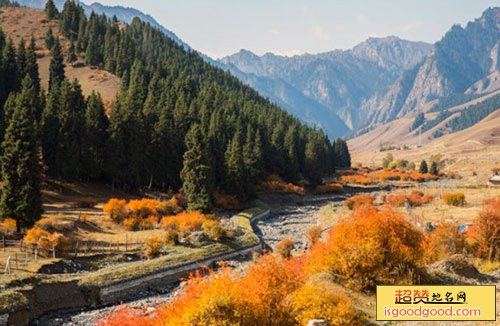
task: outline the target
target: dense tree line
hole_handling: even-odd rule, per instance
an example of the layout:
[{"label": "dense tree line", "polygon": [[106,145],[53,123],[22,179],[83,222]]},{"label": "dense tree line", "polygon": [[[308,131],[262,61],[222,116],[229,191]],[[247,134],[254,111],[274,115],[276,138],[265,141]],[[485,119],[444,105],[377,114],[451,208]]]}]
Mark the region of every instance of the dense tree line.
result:
[{"label": "dense tree line", "polygon": [[19,7],[19,4],[16,2],[12,2],[8,0],[0,0],[0,7]]},{"label": "dense tree line", "polygon": [[[39,217],[41,210],[39,197],[41,170],[48,177],[56,179],[106,182],[125,190],[151,189],[184,191],[192,209],[209,210],[214,191],[237,195],[240,200],[246,200],[252,196],[255,186],[273,173],[288,181],[298,181],[304,177],[314,184],[320,183],[322,177],[335,171],[335,161],[346,166],[348,151],[345,142],[335,146],[322,131],[307,127],[226,72],[205,63],[197,53],[185,49],[156,29],[136,19],[131,25],[123,26],[117,20],[93,14],[87,19],[81,7],[69,0],[60,13],[48,3],[46,13],[59,20],[60,30],[71,42],[65,62],[71,62],[78,55],[84,57],[86,64],[101,67],[121,77],[122,86],[112,107],[106,110],[99,94],[93,93],[85,99],[77,79],[71,82],[64,76],[65,61],[62,48],[56,36],[50,46],[51,54],[48,94],[41,89],[36,60],[34,39],[27,48],[23,40],[16,46],[0,32],[0,107],[2,151],[1,167],[4,184],[0,205],[3,217],[15,217],[23,228]],[[14,169],[15,160],[23,160],[24,165]],[[342,160],[336,160],[336,151],[343,154]]]},{"label": "dense tree line", "polygon": [[500,108],[500,95],[496,95],[494,96],[474,105],[469,106],[461,112],[459,116],[452,119],[446,125],[451,128],[452,132],[463,130],[470,127],[474,125],[489,115]]}]

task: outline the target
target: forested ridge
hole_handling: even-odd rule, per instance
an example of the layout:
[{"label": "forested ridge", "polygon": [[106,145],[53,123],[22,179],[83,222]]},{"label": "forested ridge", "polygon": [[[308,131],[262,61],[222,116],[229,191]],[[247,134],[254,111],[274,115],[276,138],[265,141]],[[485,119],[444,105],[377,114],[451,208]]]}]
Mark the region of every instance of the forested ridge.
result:
[{"label": "forested ridge", "polygon": [[[1,65],[0,98],[3,145],[4,154],[11,145],[14,152],[42,160],[26,167],[35,181],[30,182],[30,189],[40,188],[39,166],[47,177],[55,179],[105,182],[125,190],[153,189],[178,191],[183,190],[195,209],[209,210],[214,191],[235,195],[242,201],[251,198],[256,186],[270,175],[278,175],[286,181],[297,181],[304,177],[314,184],[320,183],[323,176],[334,172],[336,159],[333,144],[323,132],[306,126],[222,70],[205,63],[197,53],[186,50],[158,30],[136,19],[128,26],[102,15],[91,14],[88,19],[79,5],[72,1],[66,3],[60,14],[50,0],[46,8],[47,17],[58,20],[60,32],[69,40],[66,52],[57,37],[53,41],[48,34],[51,56],[48,93],[41,89],[35,50],[44,45],[22,41],[16,46],[0,32]],[[122,87],[112,107],[106,111],[99,94],[95,92],[85,98],[77,80],[69,81],[64,74],[64,65],[74,61],[76,56],[85,57],[85,64],[100,67],[121,77]],[[28,121],[36,137],[22,141],[37,143],[34,147],[15,147],[16,142],[25,134],[8,135],[15,117]],[[15,160],[3,154],[2,179],[15,175],[17,183],[22,182],[14,169]],[[25,106],[29,107],[22,117],[13,113]],[[6,203],[16,190],[4,191]],[[23,199],[17,201],[10,206],[19,208]],[[345,166],[345,158],[337,161]],[[339,153],[349,153],[343,147]],[[42,154],[33,156],[33,150]]]}]

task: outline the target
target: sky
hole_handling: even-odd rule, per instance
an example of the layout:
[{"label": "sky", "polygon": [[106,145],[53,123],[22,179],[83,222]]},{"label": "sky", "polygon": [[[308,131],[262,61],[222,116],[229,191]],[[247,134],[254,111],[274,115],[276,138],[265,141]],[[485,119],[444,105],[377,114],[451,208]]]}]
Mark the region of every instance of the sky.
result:
[{"label": "sky", "polygon": [[[469,21],[479,17],[488,7],[500,6],[500,0],[256,0],[95,0],[106,5],[117,5],[136,8],[151,16],[193,48],[213,58],[220,58],[237,52],[241,49],[246,49],[260,55],[270,52],[288,56],[306,53],[319,53],[339,49],[348,49],[370,37],[380,37],[395,35],[404,39],[433,43],[439,40],[454,23],[464,25]],[[92,0],[82,0],[88,4]]]}]

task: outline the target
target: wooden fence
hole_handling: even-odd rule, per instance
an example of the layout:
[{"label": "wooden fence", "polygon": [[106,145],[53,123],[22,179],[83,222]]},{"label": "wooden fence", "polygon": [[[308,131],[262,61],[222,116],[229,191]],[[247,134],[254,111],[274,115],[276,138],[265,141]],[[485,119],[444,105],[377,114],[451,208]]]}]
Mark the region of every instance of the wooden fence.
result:
[{"label": "wooden fence", "polygon": [[23,266],[28,266],[29,263],[38,263],[39,258],[55,258],[60,256],[69,257],[75,257],[89,255],[129,253],[142,252],[144,246],[144,242],[129,242],[127,236],[125,242],[85,241],[76,241],[68,248],[61,252],[54,246],[48,247],[39,245],[38,243],[28,242],[21,240],[8,240],[2,236],[0,243],[0,253],[4,253],[5,261],[0,261],[0,272],[4,271],[9,274]]}]

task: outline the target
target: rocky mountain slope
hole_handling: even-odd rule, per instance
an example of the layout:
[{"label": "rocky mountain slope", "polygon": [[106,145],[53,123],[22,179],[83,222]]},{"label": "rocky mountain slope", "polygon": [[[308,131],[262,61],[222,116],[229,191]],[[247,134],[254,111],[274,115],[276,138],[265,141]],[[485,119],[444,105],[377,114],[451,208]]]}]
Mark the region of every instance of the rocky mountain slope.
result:
[{"label": "rocky mountain slope", "polygon": [[496,90],[500,88],[499,78],[500,74],[498,57],[499,53],[500,31],[500,8],[488,8],[481,17],[469,23],[464,27],[455,24],[438,43],[437,42],[427,57],[413,69],[408,70],[392,85],[386,90],[379,92],[362,104],[361,111],[363,115],[368,117],[367,123],[385,122],[402,117],[409,113],[422,110],[422,104],[437,98],[448,98],[462,94],[481,94]]},{"label": "rocky mountain slope", "polygon": [[[405,41],[393,36],[385,38],[371,38],[348,51],[337,50],[314,55],[308,54],[291,57],[279,56],[269,53],[259,57],[250,51],[242,50],[238,53],[221,59],[220,62],[227,66],[231,72],[266,96],[277,102],[290,111],[303,119],[320,125],[331,135],[342,135],[344,131],[333,125],[327,114],[339,116],[349,129],[356,130],[365,123],[359,112],[359,107],[375,93],[388,87],[406,70],[415,66],[430,51],[431,45],[425,43]],[[314,105],[304,111],[301,100],[306,98]],[[288,90],[284,91],[283,83],[287,85]]]}]

